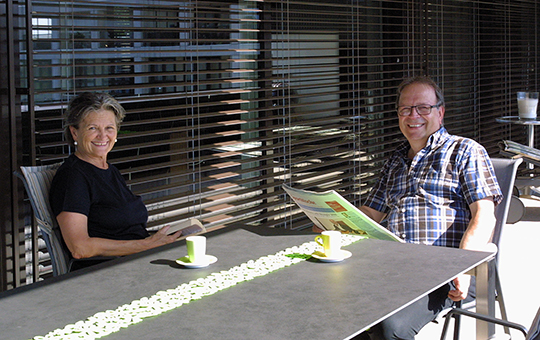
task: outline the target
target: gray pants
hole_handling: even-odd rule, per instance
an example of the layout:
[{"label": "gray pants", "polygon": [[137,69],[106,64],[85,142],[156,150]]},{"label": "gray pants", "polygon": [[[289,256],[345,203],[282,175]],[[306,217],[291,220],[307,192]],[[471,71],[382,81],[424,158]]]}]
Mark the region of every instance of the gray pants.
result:
[{"label": "gray pants", "polygon": [[[448,283],[440,288],[374,326],[369,330],[355,337],[354,340],[414,340],[415,335],[427,324],[435,319],[440,312],[445,309],[453,306],[454,302],[447,297],[449,291],[454,288],[452,283]],[[464,302],[472,301],[475,296],[475,283],[474,276],[471,280],[471,286],[467,297]]]}]

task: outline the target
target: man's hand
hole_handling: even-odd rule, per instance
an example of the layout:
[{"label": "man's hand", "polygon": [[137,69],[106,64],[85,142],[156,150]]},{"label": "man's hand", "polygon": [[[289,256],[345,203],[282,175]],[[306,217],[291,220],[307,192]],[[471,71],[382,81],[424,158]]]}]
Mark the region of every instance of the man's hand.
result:
[{"label": "man's hand", "polygon": [[452,290],[449,291],[448,296],[451,300],[457,302],[462,300],[466,298],[467,297],[471,279],[470,275],[466,275],[464,274],[454,279],[453,281],[456,289]]},{"label": "man's hand", "polygon": [[312,226],[312,231],[318,233],[322,233],[324,230],[315,225]]}]

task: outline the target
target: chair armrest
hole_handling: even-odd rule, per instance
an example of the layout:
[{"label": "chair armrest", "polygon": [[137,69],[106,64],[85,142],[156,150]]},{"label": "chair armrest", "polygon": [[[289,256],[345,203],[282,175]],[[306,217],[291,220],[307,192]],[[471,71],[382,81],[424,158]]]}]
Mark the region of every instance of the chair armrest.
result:
[{"label": "chair armrest", "polygon": [[445,339],[448,325],[451,317],[455,315],[461,315],[470,317],[484,321],[516,329],[522,332],[526,338],[528,332],[527,328],[519,324],[500,319],[485,315],[469,311],[459,308],[452,308],[444,317],[446,318],[441,337],[441,339]]}]

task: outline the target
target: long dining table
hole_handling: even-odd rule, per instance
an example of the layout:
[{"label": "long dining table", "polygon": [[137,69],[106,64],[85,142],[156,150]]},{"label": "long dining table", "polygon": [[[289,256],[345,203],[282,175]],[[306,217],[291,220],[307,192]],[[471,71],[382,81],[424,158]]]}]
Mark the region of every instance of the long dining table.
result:
[{"label": "long dining table", "polygon": [[[153,315],[146,314],[122,316],[123,326],[95,337],[113,340],[122,339],[296,339],[349,339],[436,289],[460,274],[477,270],[477,286],[488,287],[487,264],[494,254],[490,253],[377,240],[352,238],[344,248],[353,255],[340,262],[323,262],[309,256],[315,235],[309,232],[251,227],[229,227],[207,233],[207,253],[216,257],[217,261],[204,268],[186,268],[175,261],[186,254],[185,240],[76,271],[71,273],[0,293],[0,339],[29,339],[68,333],[78,325],[89,327],[114,327],[114,314],[153,310]],[[166,305],[169,298],[176,303],[156,312],[149,302],[158,301]],[[476,339],[488,339],[488,330],[480,324]],[[485,297],[480,289],[477,307],[483,312]],[[77,334],[86,339],[75,329],[66,339],[73,339]],[[233,283],[230,276],[243,278]]]}]

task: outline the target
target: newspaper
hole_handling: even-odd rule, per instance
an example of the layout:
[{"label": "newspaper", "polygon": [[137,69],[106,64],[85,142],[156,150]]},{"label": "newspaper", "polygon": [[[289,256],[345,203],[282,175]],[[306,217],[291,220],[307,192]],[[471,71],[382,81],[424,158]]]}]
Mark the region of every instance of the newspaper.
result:
[{"label": "newspaper", "polygon": [[346,233],[351,233],[365,235],[370,238],[402,242],[404,241],[370,218],[334,190],[319,193],[311,191],[296,189],[284,184],[283,188],[303,211],[313,222],[316,226],[323,230],[337,230]]},{"label": "newspaper", "polygon": [[540,150],[538,149],[529,147],[509,140],[504,140],[498,143],[502,153],[511,154],[508,156],[522,156],[528,159],[532,162],[536,164],[540,164]]}]

